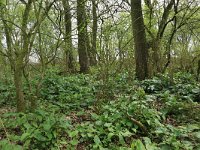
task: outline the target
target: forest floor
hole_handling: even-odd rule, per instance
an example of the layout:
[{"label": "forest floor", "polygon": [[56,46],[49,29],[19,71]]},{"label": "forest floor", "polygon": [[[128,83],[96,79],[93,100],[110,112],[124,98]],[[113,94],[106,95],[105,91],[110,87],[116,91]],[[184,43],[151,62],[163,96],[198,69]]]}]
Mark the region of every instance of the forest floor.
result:
[{"label": "forest floor", "polygon": [[[86,149],[114,150],[200,150],[200,83],[196,81],[192,75],[185,73],[176,73],[173,80],[166,75],[162,75],[143,81],[138,81],[130,78],[128,73],[123,73],[112,75],[102,79],[100,75],[80,75],[60,76],[55,72],[50,71],[46,75],[42,82],[41,88],[37,102],[38,106],[36,110],[31,111],[28,99],[35,93],[30,93],[25,82],[25,92],[28,108],[26,113],[16,113],[15,102],[15,89],[12,83],[0,82],[0,149],[5,150],[32,149],[45,150],[88,150]],[[38,78],[30,80],[34,88],[38,80]]]}]

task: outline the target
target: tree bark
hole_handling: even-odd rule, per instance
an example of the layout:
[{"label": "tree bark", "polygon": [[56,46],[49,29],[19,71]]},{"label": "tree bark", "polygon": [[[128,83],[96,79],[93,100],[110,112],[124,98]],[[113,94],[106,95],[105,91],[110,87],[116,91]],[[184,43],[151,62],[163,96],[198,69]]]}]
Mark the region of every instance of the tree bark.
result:
[{"label": "tree bark", "polygon": [[198,60],[197,73],[197,79],[199,82],[200,69],[200,60]]},{"label": "tree bark", "polygon": [[77,17],[78,33],[78,49],[79,59],[80,69],[80,73],[88,73],[89,71],[89,61],[88,57],[87,42],[87,26],[85,7],[85,0],[77,0]]},{"label": "tree bark", "polygon": [[98,28],[97,21],[97,7],[98,3],[97,5],[96,0],[92,0],[92,11],[93,19],[92,34],[92,44],[91,55],[92,57],[90,59],[90,65],[94,66],[95,65],[97,64],[96,55],[96,49],[97,33],[97,26]]},{"label": "tree bark", "polygon": [[70,9],[69,0],[62,0],[63,5],[64,9],[64,15],[65,37],[65,53],[64,51],[65,55],[65,72],[75,72],[74,59],[73,53],[72,48],[73,50],[72,41],[72,36],[71,38],[72,32],[71,34],[72,30],[71,16]]},{"label": "tree bark", "polygon": [[160,73],[162,72],[161,65],[161,59],[160,52],[161,54],[160,50],[162,39],[166,28],[169,22],[168,20],[170,12],[174,3],[174,0],[170,0],[169,4],[164,8],[164,12],[163,12],[161,21],[158,27],[158,31],[156,36],[155,39],[152,39],[152,52],[153,70],[154,73],[152,74]]},{"label": "tree bark", "polygon": [[26,105],[24,97],[23,86],[23,61],[20,60],[22,59],[18,59],[15,66],[14,73],[14,82],[16,90],[16,94],[17,106],[17,112],[24,112],[26,108]]},{"label": "tree bark", "polygon": [[132,27],[133,32],[135,47],[135,52],[136,70],[136,78],[140,79],[138,80],[143,80],[148,77],[148,55],[147,44],[146,39],[144,22],[143,17],[142,11],[141,0],[131,0],[131,9]]}]

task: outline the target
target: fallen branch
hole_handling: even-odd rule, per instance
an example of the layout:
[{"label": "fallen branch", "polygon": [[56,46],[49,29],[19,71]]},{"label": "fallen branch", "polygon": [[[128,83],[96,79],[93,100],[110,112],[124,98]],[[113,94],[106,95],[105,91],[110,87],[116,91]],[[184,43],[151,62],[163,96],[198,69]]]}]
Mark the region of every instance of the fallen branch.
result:
[{"label": "fallen branch", "polygon": [[149,133],[148,132],[146,127],[139,121],[138,121],[135,119],[129,114],[128,113],[127,111],[127,117],[136,125],[140,128],[141,128],[142,132],[145,134]]}]

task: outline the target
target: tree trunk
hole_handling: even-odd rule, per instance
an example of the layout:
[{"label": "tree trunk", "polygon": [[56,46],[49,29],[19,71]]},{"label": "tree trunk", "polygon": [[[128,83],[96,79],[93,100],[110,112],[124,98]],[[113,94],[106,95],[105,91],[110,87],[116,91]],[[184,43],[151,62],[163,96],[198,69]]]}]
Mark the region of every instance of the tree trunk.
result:
[{"label": "tree trunk", "polygon": [[26,107],[25,101],[24,99],[23,84],[23,79],[22,81],[23,73],[23,62],[19,61],[17,61],[16,64],[14,71],[14,82],[16,90],[16,94],[17,106],[17,112],[24,112]]},{"label": "tree trunk", "polygon": [[146,39],[144,23],[143,17],[141,4],[141,0],[131,0],[131,9],[132,27],[134,38],[135,48],[135,52],[136,70],[136,78],[140,79],[138,80],[143,80],[148,77],[148,66],[147,68],[148,62],[148,53]]},{"label": "tree trunk", "polygon": [[75,72],[74,59],[73,53],[72,49],[73,49],[72,43],[72,39],[71,35],[72,29],[71,17],[69,1],[67,0],[62,0],[63,5],[64,9],[64,16],[65,32],[65,62],[66,60],[65,65],[65,72]]},{"label": "tree trunk", "polygon": [[162,40],[166,27],[168,24],[169,23],[168,20],[170,12],[174,3],[174,0],[170,0],[170,1],[166,7],[164,8],[164,12],[163,12],[161,21],[159,25],[157,34],[155,39],[153,39],[152,43],[152,47],[153,57],[152,55],[153,61],[153,70],[154,74],[159,73],[163,72],[162,71],[161,66],[162,64],[161,59],[162,59],[160,55],[161,55],[160,49]]},{"label": "tree trunk", "polygon": [[200,69],[200,60],[198,60],[197,73],[197,79],[199,82]]},{"label": "tree trunk", "polygon": [[86,30],[87,26],[85,12],[85,0],[77,0],[77,17],[78,33],[78,49],[79,59],[80,69],[80,73],[88,73],[89,69],[88,50],[87,52],[87,28]]},{"label": "tree trunk", "polygon": [[152,68],[153,70],[152,71],[154,76],[156,73],[160,73],[161,71],[161,66],[160,62],[161,64],[160,59],[161,61],[160,53],[160,49],[161,43],[160,45],[161,42],[158,38],[157,40],[153,40],[152,45],[152,58],[153,64]]},{"label": "tree trunk", "polygon": [[97,5],[96,0],[92,0],[92,11],[93,19],[92,34],[92,44],[91,55],[92,57],[90,59],[90,65],[94,66],[95,65],[97,64],[96,55],[96,49],[97,33],[97,26],[98,28],[97,21]]},{"label": "tree trunk", "polygon": [[176,28],[174,28],[171,34],[167,44],[167,51],[166,49],[167,55],[166,53],[167,57],[167,62],[166,62],[162,71],[162,73],[165,73],[166,69],[167,69],[171,62],[171,49],[172,41],[176,32]]}]

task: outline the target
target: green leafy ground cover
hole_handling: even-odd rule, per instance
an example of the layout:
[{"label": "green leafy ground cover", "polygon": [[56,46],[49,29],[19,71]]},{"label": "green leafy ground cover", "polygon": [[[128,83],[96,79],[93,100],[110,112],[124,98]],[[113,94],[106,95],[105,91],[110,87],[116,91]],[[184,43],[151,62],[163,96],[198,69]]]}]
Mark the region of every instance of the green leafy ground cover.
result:
[{"label": "green leafy ground cover", "polygon": [[200,90],[200,84],[196,82],[192,75],[185,73],[177,73],[172,81],[167,75],[162,75],[141,82],[131,79],[127,73],[116,74],[103,80],[97,75],[90,76],[86,75],[72,75],[64,77],[59,75],[55,72],[49,72],[43,80],[39,97],[37,101],[38,107],[35,112],[19,113],[14,113],[15,99],[14,88],[12,84],[1,82],[0,87],[1,120],[0,121],[0,149],[7,150],[29,149],[42,150],[50,149],[60,150],[64,149],[71,150],[77,149],[78,150],[86,149],[101,150],[193,150],[199,150],[200,148]]}]

